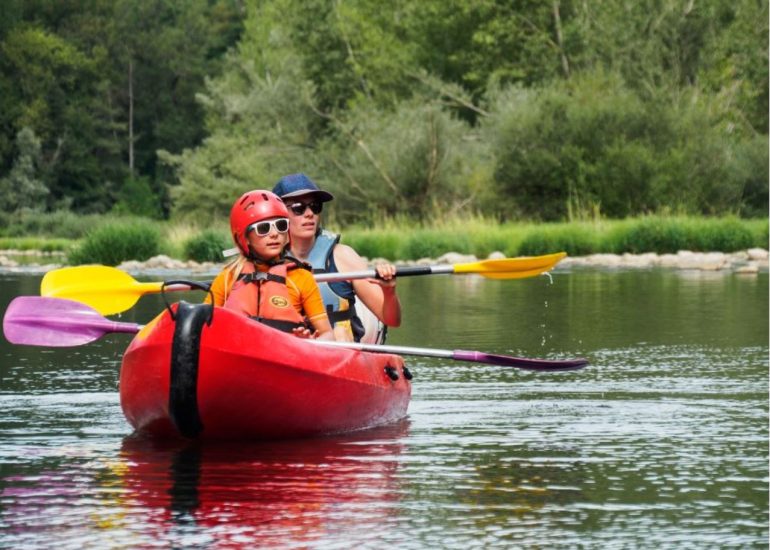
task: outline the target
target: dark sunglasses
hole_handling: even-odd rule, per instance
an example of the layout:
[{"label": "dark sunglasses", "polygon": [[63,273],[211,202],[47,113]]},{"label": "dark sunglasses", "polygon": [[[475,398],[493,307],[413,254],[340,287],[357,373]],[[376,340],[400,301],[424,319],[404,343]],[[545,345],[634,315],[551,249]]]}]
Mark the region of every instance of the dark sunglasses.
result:
[{"label": "dark sunglasses", "polygon": [[298,202],[288,205],[287,207],[293,214],[298,216],[304,214],[307,208],[309,207],[313,214],[321,214],[323,207],[323,202],[313,201],[306,203]]},{"label": "dark sunglasses", "polygon": [[286,218],[280,218],[275,220],[258,222],[250,225],[247,230],[247,235],[249,231],[254,230],[258,236],[267,236],[273,227],[279,233],[286,233],[289,228],[289,220]]}]

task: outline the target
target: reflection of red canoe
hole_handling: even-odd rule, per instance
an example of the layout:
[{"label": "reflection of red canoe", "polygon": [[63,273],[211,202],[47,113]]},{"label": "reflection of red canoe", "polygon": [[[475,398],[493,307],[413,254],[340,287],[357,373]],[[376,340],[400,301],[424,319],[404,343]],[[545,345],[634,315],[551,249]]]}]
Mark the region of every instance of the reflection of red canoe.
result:
[{"label": "reflection of red canoe", "polygon": [[402,357],[393,355],[368,353],[337,348],[326,348],[267,327],[226,309],[182,303],[163,313],[137,334],[124,355],[120,379],[121,406],[128,420],[137,430],[160,435],[180,434],[187,437],[268,439],[300,437],[362,429],[390,422],[405,416],[411,392]]},{"label": "reflection of red canoe", "polygon": [[305,547],[325,538],[334,538],[344,533],[365,528],[370,535],[387,525],[386,518],[397,508],[403,489],[399,484],[398,467],[409,423],[404,420],[367,431],[305,440],[259,442],[199,441],[187,442],[131,437],[124,439],[121,452],[121,467],[117,468],[126,505],[144,518],[146,532],[152,530],[154,540],[179,548],[178,527],[184,526],[183,533],[197,540],[208,540],[212,548]]}]

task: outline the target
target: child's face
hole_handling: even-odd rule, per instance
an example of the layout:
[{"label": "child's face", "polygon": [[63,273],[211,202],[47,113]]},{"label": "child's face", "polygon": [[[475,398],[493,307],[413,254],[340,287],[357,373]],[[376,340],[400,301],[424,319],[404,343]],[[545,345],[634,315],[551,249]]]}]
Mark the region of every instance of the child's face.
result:
[{"label": "child's face", "polygon": [[286,218],[276,217],[260,221],[252,225],[248,233],[248,240],[255,253],[263,259],[267,260],[271,260],[278,257],[288,242],[288,221]]}]

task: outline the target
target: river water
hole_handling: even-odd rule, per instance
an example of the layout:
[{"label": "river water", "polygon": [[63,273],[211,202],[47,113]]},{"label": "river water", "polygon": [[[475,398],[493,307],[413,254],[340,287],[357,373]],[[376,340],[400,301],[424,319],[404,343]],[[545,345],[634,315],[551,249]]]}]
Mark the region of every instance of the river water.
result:
[{"label": "river water", "polygon": [[[131,337],[112,334],[83,347],[58,349],[13,346],[0,339],[0,545],[4,548],[308,548],[768,548],[768,276],[651,270],[634,272],[562,272],[526,280],[496,281],[474,276],[413,277],[398,282],[404,308],[404,326],[390,332],[389,344],[476,350],[535,357],[563,358],[585,355],[592,365],[580,371],[547,374],[421,357],[406,358],[415,377],[408,417],[397,424],[339,437],[272,443],[241,442],[198,445],[144,440],[133,435],[120,410],[117,385],[121,354]],[[17,295],[37,295],[39,276],[0,274],[0,308]],[[147,296],[120,320],[144,323],[162,308],[159,297]]]}]

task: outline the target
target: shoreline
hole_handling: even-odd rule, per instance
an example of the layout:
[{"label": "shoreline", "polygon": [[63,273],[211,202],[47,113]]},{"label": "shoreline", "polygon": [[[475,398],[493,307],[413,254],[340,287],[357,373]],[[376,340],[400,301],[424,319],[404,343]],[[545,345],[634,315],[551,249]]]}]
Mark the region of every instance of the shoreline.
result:
[{"label": "shoreline", "polygon": [[[768,249],[754,248],[731,253],[679,251],[675,254],[644,253],[640,254],[596,254],[563,258],[551,272],[568,272],[572,270],[607,270],[614,271],[663,269],[681,271],[693,271],[744,274],[748,275],[768,272]],[[158,276],[180,274],[195,276],[214,276],[221,270],[225,263],[185,261],[174,259],[164,255],[159,255],[144,261],[129,261],[121,263],[117,268],[135,275],[153,275]],[[43,274],[51,270],[65,267],[63,253],[45,253],[38,251],[0,251],[0,274],[16,273],[25,274]],[[396,266],[471,263],[483,260],[474,256],[450,252],[434,259],[422,259],[415,261],[393,261]],[[501,259],[505,257],[501,252],[493,252],[487,259]],[[12,257],[23,257],[24,261],[18,262]],[[370,264],[380,260],[375,258]]]}]

